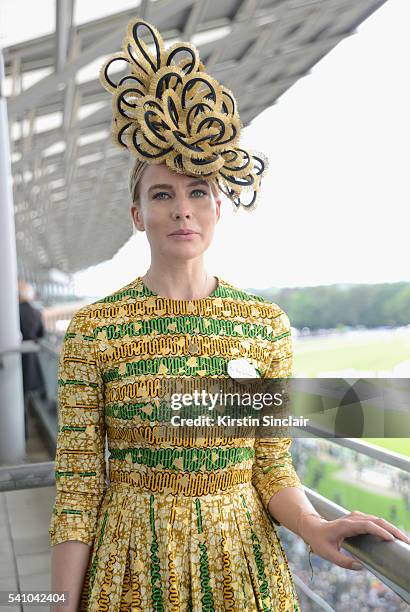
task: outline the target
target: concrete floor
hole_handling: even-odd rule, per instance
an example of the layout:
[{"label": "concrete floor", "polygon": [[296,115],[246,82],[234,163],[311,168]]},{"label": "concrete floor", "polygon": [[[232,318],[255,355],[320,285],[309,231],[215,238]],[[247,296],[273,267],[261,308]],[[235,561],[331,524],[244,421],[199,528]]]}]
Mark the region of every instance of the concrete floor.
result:
[{"label": "concrete floor", "polygon": [[[12,590],[17,591],[33,591],[50,590],[50,549],[48,532],[55,495],[55,487],[43,487],[6,492],[0,492],[0,591]],[[29,421],[26,459],[26,463],[49,461],[54,461],[47,448],[42,442],[37,430],[34,420],[30,416]],[[4,605],[0,604],[0,610],[10,612],[25,611],[50,611],[50,605],[42,606]]]}]

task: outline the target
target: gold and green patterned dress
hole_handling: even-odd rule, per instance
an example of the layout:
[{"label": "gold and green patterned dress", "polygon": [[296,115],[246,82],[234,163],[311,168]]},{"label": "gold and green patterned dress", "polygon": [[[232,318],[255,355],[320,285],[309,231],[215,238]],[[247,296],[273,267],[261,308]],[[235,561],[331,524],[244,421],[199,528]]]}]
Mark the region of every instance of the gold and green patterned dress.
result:
[{"label": "gold and green patterned dress", "polygon": [[[275,303],[237,288],[218,277],[218,287],[206,299],[178,300],[157,296],[138,277],[123,289],[78,310],[70,322],[61,349],[58,379],[58,431],[56,461],[56,497],[49,531],[51,545],[75,539],[92,546],[81,595],[80,611],[111,611],[300,611],[300,607],[286,555],[278,535],[277,525],[266,509],[271,496],[284,487],[301,487],[290,453],[291,438],[239,438],[228,444],[225,437],[207,446],[170,444],[154,434],[154,425],[160,421],[156,403],[149,400],[155,379],[171,377],[228,377],[228,360],[244,357],[265,377],[290,377],[293,360],[290,322],[285,312]],[[107,465],[105,453],[106,437],[109,453]]]}]

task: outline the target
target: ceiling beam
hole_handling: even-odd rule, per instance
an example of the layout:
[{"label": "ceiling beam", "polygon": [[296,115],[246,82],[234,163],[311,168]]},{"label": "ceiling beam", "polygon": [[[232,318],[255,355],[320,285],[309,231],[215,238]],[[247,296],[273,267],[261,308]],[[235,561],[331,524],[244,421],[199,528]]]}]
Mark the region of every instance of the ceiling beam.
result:
[{"label": "ceiling beam", "polygon": [[55,72],[58,73],[63,71],[68,57],[73,20],[74,0],[56,0],[55,4],[56,12],[56,24],[55,29],[56,33],[55,38],[56,49],[55,58]]},{"label": "ceiling beam", "polygon": [[[20,116],[27,110],[57,90],[61,90],[65,88],[69,80],[74,77],[80,69],[102,56],[118,51],[124,35],[124,28],[127,24],[125,19],[123,23],[106,36],[102,37],[98,42],[83,50],[80,56],[66,63],[63,69],[42,79],[15,97],[8,97],[8,108],[9,116],[14,118]],[[168,17],[175,14],[176,6],[175,0],[162,0],[155,3],[151,9],[151,18],[155,23],[160,22],[165,24]],[[178,12],[192,5],[193,0],[181,0],[177,5]]]}]

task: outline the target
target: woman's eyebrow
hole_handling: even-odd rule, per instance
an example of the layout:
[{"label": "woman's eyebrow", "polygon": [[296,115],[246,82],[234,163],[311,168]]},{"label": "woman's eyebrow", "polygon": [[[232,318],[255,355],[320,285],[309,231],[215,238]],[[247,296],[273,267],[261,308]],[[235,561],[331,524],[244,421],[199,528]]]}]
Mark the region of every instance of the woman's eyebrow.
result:
[{"label": "woman's eyebrow", "polygon": [[[158,188],[169,189],[173,189],[173,185],[167,184],[156,184],[151,186],[148,190],[148,192],[149,192],[154,189]],[[187,184],[187,187],[191,187],[197,185],[201,185],[208,186],[208,184],[205,180],[198,179]]]}]

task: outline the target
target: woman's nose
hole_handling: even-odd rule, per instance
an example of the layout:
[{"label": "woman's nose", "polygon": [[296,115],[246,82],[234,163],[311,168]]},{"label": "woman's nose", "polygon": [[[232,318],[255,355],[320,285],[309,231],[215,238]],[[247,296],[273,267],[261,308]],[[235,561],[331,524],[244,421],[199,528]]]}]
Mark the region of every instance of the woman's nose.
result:
[{"label": "woman's nose", "polygon": [[179,211],[174,213],[174,218],[178,219],[182,217],[189,218],[191,218],[191,213],[192,212],[188,211],[183,212],[185,211],[179,212]]},{"label": "woman's nose", "polygon": [[188,218],[191,216],[192,212],[191,204],[188,199],[183,196],[181,196],[175,199],[175,204],[173,210],[173,214],[174,218],[186,217]]}]

